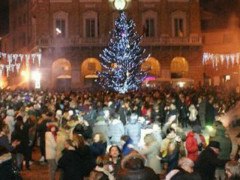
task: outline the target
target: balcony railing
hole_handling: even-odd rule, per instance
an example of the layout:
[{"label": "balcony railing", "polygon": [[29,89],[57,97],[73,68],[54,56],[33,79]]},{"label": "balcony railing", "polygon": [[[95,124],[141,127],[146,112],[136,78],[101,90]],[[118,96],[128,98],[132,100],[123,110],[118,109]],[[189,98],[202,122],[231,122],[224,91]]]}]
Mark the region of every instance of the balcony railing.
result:
[{"label": "balcony railing", "polygon": [[[39,38],[37,42],[38,46],[45,47],[73,47],[84,46],[88,47],[95,46],[105,46],[108,44],[109,38],[101,38],[103,37],[97,38],[83,38],[79,37],[75,36],[77,37],[65,38],[57,38],[43,37]],[[202,40],[201,36],[195,35],[194,36],[184,37],[171,37],[165,36],[167,37],[153,38],[143,38],[142,43],[143,46],[198,46],[202,44]]]},{"label": "balcony railing", "polygon": [[157,38],[143,38],[143,43],[141,43],[145,46],[197,46],[202,44],[202,40],[201,36],[197,35],[191,35],[193,36],[185,37],[169,37],[169,36]]}]

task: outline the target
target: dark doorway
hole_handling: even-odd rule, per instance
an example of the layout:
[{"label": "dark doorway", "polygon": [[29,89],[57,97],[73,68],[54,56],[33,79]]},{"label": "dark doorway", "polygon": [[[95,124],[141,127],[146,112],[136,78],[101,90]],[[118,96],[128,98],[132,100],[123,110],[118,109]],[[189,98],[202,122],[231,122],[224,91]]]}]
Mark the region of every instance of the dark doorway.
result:
[{"label": "dark doorway", "polygon": [[56,84],[56,86],[57,90],[61,92],[66,91],[70,91],[71,89],[71,78],[59,78],[61,79],[57,79]]}]

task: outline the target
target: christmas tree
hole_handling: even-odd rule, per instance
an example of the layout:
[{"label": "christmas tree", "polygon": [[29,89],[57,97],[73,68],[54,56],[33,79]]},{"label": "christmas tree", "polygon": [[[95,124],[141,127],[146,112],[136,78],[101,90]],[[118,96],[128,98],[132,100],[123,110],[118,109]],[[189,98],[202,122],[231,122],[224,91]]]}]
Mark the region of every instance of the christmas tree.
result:
[{"label": "christmas tree", "polygon": [[111,32],[112,36],[108,45],[103,51],[100,55],[101,60],[101,64],[103,68],[102,72],[98,72],[98,81],[101,86],[110,90],[113,90],[120,93],[125,93],[130,91],[137,90],[139,86],[146,76],[146,72],[141,71],[141,65],[148,57],[144,50],[139,46],[142,38],[142,36],[138,36],[134,30],[135,24],[132,20],[128,20],[125,13],[121,12],[120,16],[115,22],[115,29]]}]

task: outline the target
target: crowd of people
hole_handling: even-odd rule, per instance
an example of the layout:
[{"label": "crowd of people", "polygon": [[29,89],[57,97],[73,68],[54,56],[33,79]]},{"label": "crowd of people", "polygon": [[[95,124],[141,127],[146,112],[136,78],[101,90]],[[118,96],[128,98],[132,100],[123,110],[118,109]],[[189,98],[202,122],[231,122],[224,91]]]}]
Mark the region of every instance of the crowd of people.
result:
[{"label": "crowd of people", "polygon": [[[226,128],[223,124],[224,120],[222,115],[235,107],[240,98],[240,93],[236,91],[226,92],[224,88],[199,87],[197,88],[172,88],[153,90],[147,90],[123,94],[119,94],[112,92],[74,92],[62,93],[46,91],[28,91],[20,90],[0,92],[0,179],[10,179],[14,176],[13,165],[20,171],[31,170],[33,148],[39,147],[41,154],[39,161],[43,165],[48,163],[49,179],[54,180],[58,170],[61,180],[79,180],[83,179],[96,180],[137,180],[154,179],[178,180],[182,179],[201,180],[240,180],[240,140],[237,151],[232,150],[233,145]],[[230,125],[237,126],[239,117],[235,116]],[[213,127],[212,132],[208,131],[208,127]]]}]

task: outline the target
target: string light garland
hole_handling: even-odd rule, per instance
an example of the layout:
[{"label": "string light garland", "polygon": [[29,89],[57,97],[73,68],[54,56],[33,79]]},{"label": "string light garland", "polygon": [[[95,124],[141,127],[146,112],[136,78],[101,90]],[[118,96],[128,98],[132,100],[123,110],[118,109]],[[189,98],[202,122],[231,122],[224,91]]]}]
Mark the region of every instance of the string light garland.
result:
[{"label": "string light garland", "polygon": [[226,64],[226,66],[228,69],[231,64],[231,66],[238,65],[239,65],[240,59],[239,60],[240,56],[240,52],[236,53],[228,54],[217,54],[209,53],[205,52],[204,54],[203,52],[203,65],[206,65],[209,60],[212,64],[213,68],[218,68],[219,65],[223,65]]},{"label": "string light garland", "polygon": [[141,70],[141,65],[149,56],[145,51],[145,49],[143,49],[139,46],[142,38],[142,36],[138,36],[134,30],[135,24],[132,20],[128,20],[125,13],[121,12],[120,16],[115,22],[115,29],[111,32],[112,36],[108,45],[103,51],[100,55],[101,60],[101,64],[103,68],[102,72],[98,72],[98,81],[101,86],[109,90],[113,90],[123,94],[133,90],[137,90],[139,86],[142,82],[145,77],[146,77],[147,73]]},{"label": "string light garland", "polygon": [[0,65],[0,76],[1,78],[5,70],[6,70],[6,74],[8,78],[10,72],[14,72],[16,68],[17,72],[18,73],[19,73],[21,66],[25,59],[26,65],[28,67],[29,67],[30,61],[31,59],[33,64],[35,63],[35,59],[36,61],[37,59],[39,67],[41,65],[42,55],[41,53],[25,54],[12,54],[1,52],[0,53],[0,59],[4,60],[8,63],[3,64],[2,62]]}]

